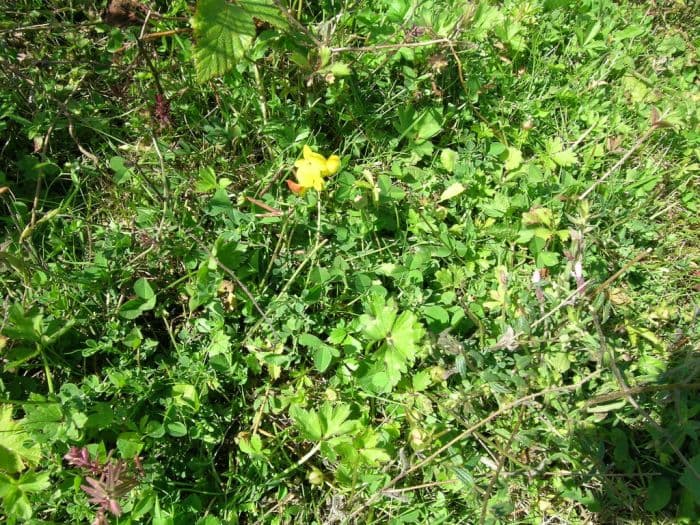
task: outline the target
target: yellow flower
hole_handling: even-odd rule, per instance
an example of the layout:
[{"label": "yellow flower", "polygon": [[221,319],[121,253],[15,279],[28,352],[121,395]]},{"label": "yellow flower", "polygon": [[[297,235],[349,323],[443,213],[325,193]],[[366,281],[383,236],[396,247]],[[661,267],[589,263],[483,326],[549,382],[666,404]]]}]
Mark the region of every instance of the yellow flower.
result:
[{"label": "yellow flower", "polygon": [[317,191],[321,191],[324,186],[324,182],[323,178],[331,175],[335,173],[339,170],[341,162],[340,157],[336,155],[332,155],[327,158],[322,155],[311,150],[311,148],[306,144],[303,149],[303,158],[295,161],[297,184],[292,181],[288,181],[288,186],[296,193],[302,193],[308,189],[313,188]]}]

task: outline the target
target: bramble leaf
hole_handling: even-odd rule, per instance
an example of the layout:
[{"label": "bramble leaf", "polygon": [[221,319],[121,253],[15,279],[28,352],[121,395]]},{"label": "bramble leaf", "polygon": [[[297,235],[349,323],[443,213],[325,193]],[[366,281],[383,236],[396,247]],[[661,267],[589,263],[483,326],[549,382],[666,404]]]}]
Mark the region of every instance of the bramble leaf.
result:
[{"label": "bramble leaf", "polygon": [[286,28],[286,20],[271,0],[239,0],[233,3],[222,0],[199,0],[193,20],[193,26],[196,43],[194,56],[197,80],[202,83],[213,77],[222,75],[232,68],[243,58],[246,51],[251,47],[256,34],[256,29],[253,18],[259,19],[278,27]]}]

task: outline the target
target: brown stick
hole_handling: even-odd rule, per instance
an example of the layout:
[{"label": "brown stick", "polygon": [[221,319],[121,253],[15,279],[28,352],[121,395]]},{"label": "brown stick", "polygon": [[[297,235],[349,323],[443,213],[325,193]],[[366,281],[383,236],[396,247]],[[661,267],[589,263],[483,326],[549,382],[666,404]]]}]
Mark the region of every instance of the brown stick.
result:
[{"label": "brown stick", "polygon": [[651,126],[637,141],[606,173],[597,180],[585,191],[578,197],[578,200],[584,200],[597,186],[603,182],[613,173],[624,164],[641,145],[645,143],[654,132],[665,124],[663,120],[664,116],[653,120],[653,122]]},{"label": "brown stick", "polygon": [[384,492],[392,488],[396,483],[435,459],[448,449],[457,443],[463,440],[481,427],[504,413],[508,412],[512,409],[530,402],[537,398],[556,393],[561,393],[573,391],[577,389],[599,375],[601,371],[598,370],[586,376],[576,383],[566,386],[549,388],[525,396],[503,406],[489,415],[465,430],[424,459],[398,475],[388,482],[385,486],[366,501],[344,519],[344,523],[348,523],[351,519],[355,517],[378,500]]}]

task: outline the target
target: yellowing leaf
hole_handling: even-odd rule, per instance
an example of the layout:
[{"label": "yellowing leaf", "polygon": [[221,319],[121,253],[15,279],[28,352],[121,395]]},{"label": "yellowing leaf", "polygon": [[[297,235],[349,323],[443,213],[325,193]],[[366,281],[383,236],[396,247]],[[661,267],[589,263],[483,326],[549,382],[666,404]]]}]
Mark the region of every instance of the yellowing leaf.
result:
[{"label": "yellowing leaf", "polygon": [[576,164],[578,161],[576,154],[572,150],[568,149],[557,153],[552,154],[552,158],[556,164],[562,167],[570,166]]},{"label": "yellowing leaf", "polygon": [[454,172],[455,165],[458,158],[458,154],[453,149],[446,148],[441,151],[440,158],[441,163],[443,168],[450,173]]},{"label": "yellowing leaf", "polygon": [[460,183],[458,182],[451,185],[443,191],[438,202],[442,202],[450,199],[455,197],[459,195],[465,191],[465,187]]},{"label": "yellowing leaf", "polygon": [[507,156],[505,160],[505,168],[508,172],[518,168],[522,163],[523,158],[520,150],[516,148],[512,147],[507,147]]}]

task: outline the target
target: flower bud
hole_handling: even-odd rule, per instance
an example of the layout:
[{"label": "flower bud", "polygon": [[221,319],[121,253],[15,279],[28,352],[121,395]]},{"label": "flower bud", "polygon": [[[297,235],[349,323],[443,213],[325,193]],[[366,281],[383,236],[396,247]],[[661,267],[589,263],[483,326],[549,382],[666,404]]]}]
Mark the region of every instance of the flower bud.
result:
[{"label": "flower bud", "polygon": [[307,479],[310,484],[315,486],[319,486],[323,485],[324,481],[324,475],[318,468],[314,467],[307,473]]}]

